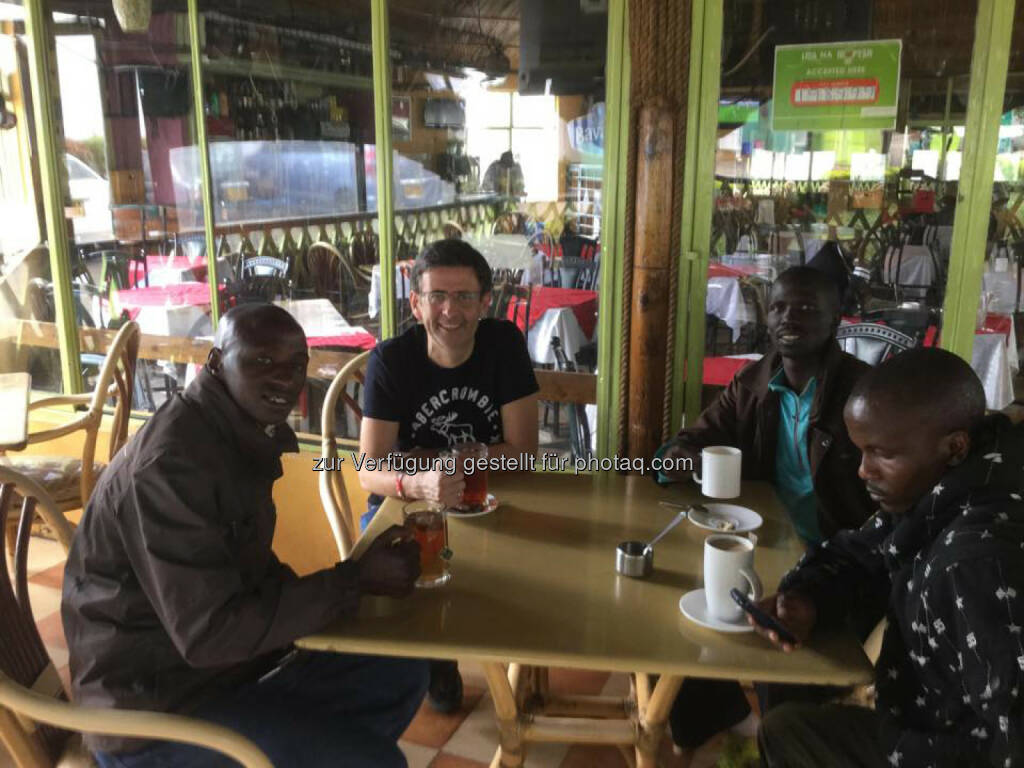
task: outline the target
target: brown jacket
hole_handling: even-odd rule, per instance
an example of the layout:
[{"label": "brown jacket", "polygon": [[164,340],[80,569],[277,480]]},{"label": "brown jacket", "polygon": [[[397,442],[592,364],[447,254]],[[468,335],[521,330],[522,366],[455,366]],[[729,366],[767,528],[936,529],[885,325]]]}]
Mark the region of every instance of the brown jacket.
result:
[{"label": "brown jacket", "polygon": [[[845,403],[854,384],[871,367],[843,351],[833,342],[826,354],[818,379],[808,429],[808,452],[818,506],[820,530],[827,539],[840,529],[859,527],[874,511],[863,482],[856,476],[861,454],[848,436],[842,414]],[[781,367],[781,356],[774,352],[739,372],[718,399],[702,413],[693,427],[680,431],[675,440],[682,449],[682,455],[697,460],[703,447],[713,445],[731,445],[742,449],[743,478],[774,483],[780,410],[778,395],[769,389],[769,382]]]},{"label": "brown jacket", "polygon": [[[270,550],[277,515],[270,490],[282,472],[280,453],[298,449],[294,434],[285,424],[267,433],[241,411],[219,381],[205,369],[187,391],[162,407],[112,461],[97,485],[74,538],[64,574],[62,615],[68,646],[74,700],[86,706],[172,711],[188,710],[202,699],[244,680],[252,680],[270,669],[293,640],[358,607],[359,593],[354,563],[347,563],[300,578]],[[143,746],[141,742],[95,736],[86,738],[89,748],[119,752]]]}]

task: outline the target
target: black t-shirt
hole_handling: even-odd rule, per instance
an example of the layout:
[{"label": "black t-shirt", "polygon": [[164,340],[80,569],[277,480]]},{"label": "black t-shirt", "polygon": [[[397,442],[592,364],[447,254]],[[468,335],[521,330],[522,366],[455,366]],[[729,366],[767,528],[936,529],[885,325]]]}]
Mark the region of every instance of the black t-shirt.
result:
[{"label": "black t-shirt", "polygon": [[442,368],[427,357],[427,336],[423,325],[417,325],[400,336],[380,343],[370,355],[365,379],[364,416],[399,423],[398,450],[405,451],[415,448],[443,449],[459,443],[476,441],[492,445],[504,440],[500,410],[502,406],[539,391],[523,334],[513,323],[504,320],[482,319],[477,329],[473,352],[466,362],[455,368]]}]

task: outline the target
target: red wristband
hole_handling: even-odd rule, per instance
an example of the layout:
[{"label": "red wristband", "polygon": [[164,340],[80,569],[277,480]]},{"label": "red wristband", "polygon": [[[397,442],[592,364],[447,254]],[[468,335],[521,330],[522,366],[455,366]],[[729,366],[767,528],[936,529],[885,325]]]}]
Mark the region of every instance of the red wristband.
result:
[{"label": "red wristband", "polygon": [[406,498],[403,485],[404,473],[400,472],[396,475],[395,481],[395,485],[396,491],[398,498],[402,500],[406,500]]}]

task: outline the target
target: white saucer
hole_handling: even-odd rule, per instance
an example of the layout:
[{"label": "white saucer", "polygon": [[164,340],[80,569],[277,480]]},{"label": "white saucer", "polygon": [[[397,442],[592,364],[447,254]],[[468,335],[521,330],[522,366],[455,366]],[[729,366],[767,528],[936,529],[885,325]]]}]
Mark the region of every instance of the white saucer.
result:
[{"label": "white saucer", "polygon": [[705,596],[704,589],[696,589],[685,594],[680,598],[679,607],[683,615],[695,623],[706,628],[727,633],[744,633],[753,631],[753,627],[748,624],[745,616],[741,614],[739,621],[735,623],[723,621],[713,617],[708,613]]},{"label": "white saucer", "polygon": [[735,527],[728,530],[713,524],[696,510],[691,508],[688,514],[688,520],[699,528],[719,533],[743,533],[756,530],[762,526],[763,518],[753,510],[738,505],[725,503],[703,503],[711,516],[733,522]]},{"label": "white saucer", "polygon": [[469,518],[481,516],[491,513],[498,508],[499,503],[494,494],[487,494],[486,502],[482,508],[474,510],[463,510],[453,507],[446,510],[447,516],[458,518]]}]

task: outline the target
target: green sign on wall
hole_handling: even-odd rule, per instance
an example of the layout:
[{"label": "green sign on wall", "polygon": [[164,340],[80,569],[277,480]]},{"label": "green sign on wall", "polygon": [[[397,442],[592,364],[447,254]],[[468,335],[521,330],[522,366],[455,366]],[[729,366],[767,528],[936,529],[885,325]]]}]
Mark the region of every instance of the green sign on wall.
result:
[{"label": "green sign on wall", "polygon": [[777,46],[775,50],[772,126],[773,131],[894,129],[896,121],[902,42],[898,40],[873,41]]}]

